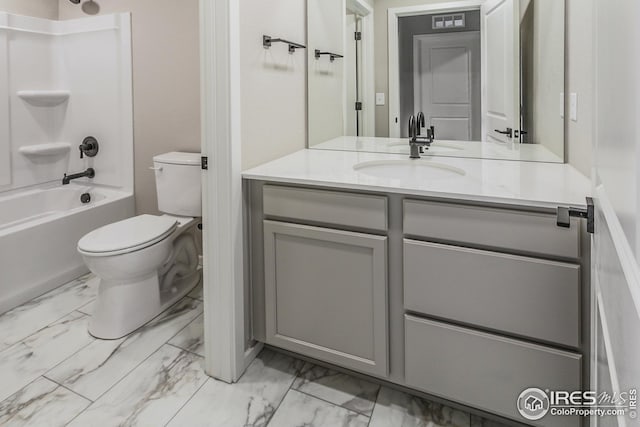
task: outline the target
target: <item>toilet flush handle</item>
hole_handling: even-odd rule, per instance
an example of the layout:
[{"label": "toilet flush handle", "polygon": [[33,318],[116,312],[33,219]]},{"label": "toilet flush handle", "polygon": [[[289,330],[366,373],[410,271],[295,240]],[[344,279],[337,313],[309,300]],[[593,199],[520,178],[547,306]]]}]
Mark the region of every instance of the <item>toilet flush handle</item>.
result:
[{"label": "toilet flush handle", "polygon": [[162,171],[163,169],[163,167],[149,167],[150,170],[158,171]]}]

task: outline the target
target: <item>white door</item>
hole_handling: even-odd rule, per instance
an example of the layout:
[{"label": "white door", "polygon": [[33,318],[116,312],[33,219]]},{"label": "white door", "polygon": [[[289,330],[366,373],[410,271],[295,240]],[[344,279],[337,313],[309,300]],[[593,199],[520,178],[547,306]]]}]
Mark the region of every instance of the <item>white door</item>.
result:
[{"label": "white door", "polygon": [[[484,84],[483,98],[484,140],[498,142],[514,142],[513,135],[514,130],[519,130],[519,23],[519,0],[488,0],[482,7],[482,72]],[[512,129],[509,137],[509,129]]]},{"label": "white door", "polygon": [[421,111],[425,114],[427,125],[435,126],[437,138],[441,140],[452,140],[467,141],[480,139],[480,32],[460,32],[455,33],[424,35],[414,36],[414,111]]},{"label": "white door", "polygon": [[[631,389],[640,388],[640,126],[640,102],[640,65],[637,53],[640,49],[640,35],[636,24],[640,16],[640,3],[636,0],[617,0],[613,1],[595,1],[595,88],[596,92],[595,111],[595,137],[593,155],[593,176],[596,211],[596,230],[593,240],[592,310],[593,314],[592,334],[591,386],[599,392],[629,393]],[[620,416],[592,417],[592,426],[634,426],[639,424],[639,413],[627,407],[627,414]],[[627,395],[627,406],[632,395]]]}]

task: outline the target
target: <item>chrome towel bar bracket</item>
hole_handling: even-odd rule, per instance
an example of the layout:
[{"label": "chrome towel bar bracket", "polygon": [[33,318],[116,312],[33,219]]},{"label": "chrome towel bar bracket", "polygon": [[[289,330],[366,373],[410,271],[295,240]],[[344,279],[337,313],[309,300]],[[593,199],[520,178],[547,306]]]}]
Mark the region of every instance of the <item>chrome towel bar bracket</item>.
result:
[{"label": "chrome towel bar bracket", "polygon": [[273,38],[267,35],[263,35],[263,46],[266,50],[272,46],[272,43],[279,43],[277,42],[288,44],[288,50],[291,54],[295,53],[296,49],[306,49],[306,46],[298,43],[279,38]]},{"label": "chrome towel bar bracket", "polygon": [[343,58],[343,55],[338,54],[330,52],[324,52],[318,49],[316,49],[315,52],[315,58],[318,59],[322,56],[324,55],[328,55],[330,59],[331,63],[332,62],[337,58]]}]

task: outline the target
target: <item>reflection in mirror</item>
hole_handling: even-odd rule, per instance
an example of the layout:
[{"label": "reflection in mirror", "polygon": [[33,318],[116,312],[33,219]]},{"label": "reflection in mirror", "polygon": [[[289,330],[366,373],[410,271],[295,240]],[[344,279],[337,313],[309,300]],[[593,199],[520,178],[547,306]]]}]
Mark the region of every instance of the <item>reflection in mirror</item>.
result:
[{"label": "reflection in mirror", "polygon": [[[501,0],[431,1],[422,5],[414,0],[346,0],[346,4],[341,0],[308,0],[308,143],[310,148],[367,151],[406,154],[411,152],[410,141],[419,142],[421,155],[431,155],[555,162],[564,162],[564,100],[565,6],[563,0]],[[429,145],[432,128],[435,139]]]}]

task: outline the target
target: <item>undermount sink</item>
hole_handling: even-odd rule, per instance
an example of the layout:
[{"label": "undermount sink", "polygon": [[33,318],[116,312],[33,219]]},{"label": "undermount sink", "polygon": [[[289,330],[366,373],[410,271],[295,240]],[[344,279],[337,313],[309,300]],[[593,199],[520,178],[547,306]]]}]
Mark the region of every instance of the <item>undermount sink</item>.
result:
[{"label": "undermount sink", "polygon": [[391,160],[371,161],[359,163],[353,167],[356,172],[375,177],[388,179],[411,180],[429,180],[448,179],[465,176],[466,172],[459,168],[440,163],[436,163],[431,161],[415,159],[416,160]]}]

